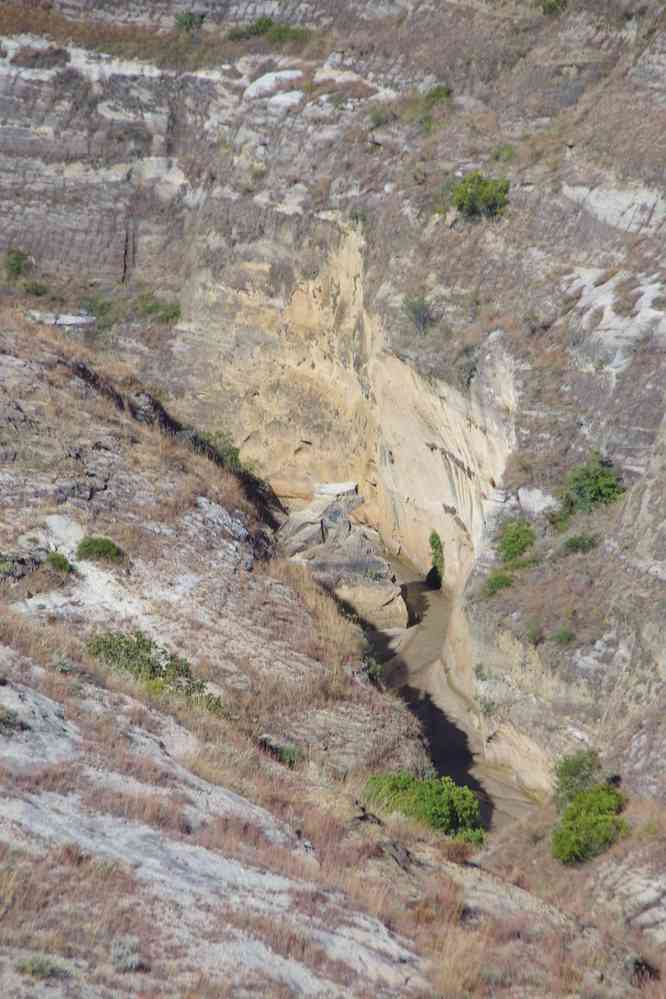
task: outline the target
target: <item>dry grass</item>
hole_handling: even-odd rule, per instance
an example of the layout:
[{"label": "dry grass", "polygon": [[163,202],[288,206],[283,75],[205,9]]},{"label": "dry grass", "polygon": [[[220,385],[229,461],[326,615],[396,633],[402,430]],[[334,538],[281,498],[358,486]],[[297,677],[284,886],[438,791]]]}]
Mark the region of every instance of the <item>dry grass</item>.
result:
[{"label": "dry grass", "polygon": [[[10,36],[26,33],[45,36],[60,45],[74,44],[94,51],[107,53],[118,58],[145,60],[165,69],[192,71],[206,67],[214,67],[249,53],[268,53],[272,50],[266,39],[261,37],[241,42],[232,42],[227,39],[227,27],[209,26],[195,39],[190,32],[173,30],[165,32],[156,31],[154,26],[118,25],[90,19],[83,21],[71,20],[50,9],[42,9],[17,3],[4,3],[0,11],[0,35]],[[323,36],[313,33],[306,43],[291,43],[279,48],[285,52],[320,55],[329,50],[329,41]]]}]

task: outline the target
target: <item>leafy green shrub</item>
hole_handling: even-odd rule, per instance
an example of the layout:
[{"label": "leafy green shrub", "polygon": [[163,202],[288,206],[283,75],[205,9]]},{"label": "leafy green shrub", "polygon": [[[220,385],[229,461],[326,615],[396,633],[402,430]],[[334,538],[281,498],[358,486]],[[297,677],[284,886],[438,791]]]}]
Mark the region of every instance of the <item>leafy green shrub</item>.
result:
[{"label": "leafy green shrub", "polygon": [[601,457],[596,451],[587,463],[576,466],[567,476],[564,506],[572,512],[589,512],[597,505],[607,505],[616,501],[625,492],[617,473],[610,461]]},{"label": "leafy green shrub", "polygon": [[200,437],[215,450],[223,466],[233,471],[240,471],[244,468],[240,458],[240,449],[234,445],[230,434],[225,431],[219,430],[200,433]]},{"label": "leafy green shrub", "polygon": [[584,534],[572,536],[565,540],[563,547],[565,554],[578,553],[585,553],[591,551],[598,543],[598,538],[592,535]]},{"label": "leafy green shrub", "polygon": [[123,551],[109,538],[97,536],[87,536],[82,539],[77,548],[77,557],[84,560],[117,562],[123,559],[124,555]]},{"label": "leafy green shrub", "polygon": [[35,281],[28,281],[25,285],[25,290],[27,294],[36,297],[45,297],[49,292],[48,286],[42,283]]},{"label": "leafy green shrub", "polygon": [[553,16],[561,14],[565,9],[567,5],[567,0],[541,0],[541,8],[544,15]]},{"label": "leafy green shrub", "polygon": [[478,170],[470,173],[465,177],[452,189],[452,203],[465,217],[472,218],[482,216],[490,217],[500,215],[508,203],[508,195],[510,183],[507,179],[493,179],[484,177]]},{"label": "leafy green shrub", "polygon": [[205,14],[197,14],[191,11],[178,13],[175,18],[175,23],[178,30],[192,32],[202,27],[205,20]]},{"label": "leafy green shrub", "polygon": [[569,627],[562,625],[551,636],[553,640],[559,644],[564,645],[571,643],[575,638],[575,634]]},{"label": "leafy green shrub", "polygon": [[509,144],[499,144],[493,151],[493,159],[497,162],[509,162],[514,158],[515,152],[513,145]]},{"label": "leafy green shrub", "polygon": [[429,541],[431,551],[434,581],[441,588],[444,575],[444,553],[441,539],[437,531],[432,530],[430,534]]},{"label": "leafy green shrub", "polygon": [[478,799],[468,787],[456,785],[450,777],[438,777],[419,779],[405,772],[398,772],[371,776],[366,784],[365,795],[368,801],[388,812],[396,811],[447,834],[479,841],[484,836],[480,824],[480,809]]},{"label": "leafy green shrub", "polygon": [[436,106],[449,100],[451,96],[451,88],[444,84],[438,84],[425,93],[422,98],[423,106],[425,110],[431,110]]},{"label": "leafy green shrub", "polygon": [[488,576],[484,585],[484,596],[491,597],[503,589],[510,587],[513,583],[513,576],[509,573],[497,570],[493,570]]},{"label": "leafy green shrub", "polygon": [[566,864],[579,863],[597,856],[614,843],[627,829],[627,823],[619,816],[624,804],[624,799],[621,793],[614,788],[607,785],[600,784],[579,792],[567,806],[560,821],[552,832],[552,853],[555,858]]},{"label": "leafy green shrub", "polygon": [[61,552],[51,551],[47,556],[46,560],[49,567],[55,571],[66,574],[73,572],[73,567],[67,558]]},{"label": "leafy green shrub", "polygon": [[406,316],[411,320],[419,334],[425,334],[434,321],[430,306],[425,297],[421,295],[412,296],[407,294],[403,299],[403,310]]},{"label": "leafy green shrub", "polygon": [[10,248],[6,254],[5,265],[7,276],[10,280],[15,280],[25,273],[28,267],[29,257],[27,253],[15,248]]},{"label": "leafy green shrub", "polygon": [[112,669],[129,673],[136,679],[144,683],[148,692],[156,696],[166,693],[180,695],[217,714],[223,713],[223,704],[220,698],[208,692],[205,682],[192,676],[190,665],[186,659],[175,655],[139,630],[129,634],[118,632],[99,633],[87,643],[88,652]]},{"label": "leafy green shrub", "polygon": [[511,520],[504,523],[500,532],[498,548],[504,562],[508,562],[521,557],[534,543],[536,539],[535,532],[527,520]]},{"label": "leafy green shrub", "polygon": [[579,792],[589,789],[593,786],[600,783],[602,775],[602,768],[600,759],[596,749],[580,750],[573,754],[563,756],[557,762],[555,768],[555,799],[557,807],[560,812],[568,805]]}]

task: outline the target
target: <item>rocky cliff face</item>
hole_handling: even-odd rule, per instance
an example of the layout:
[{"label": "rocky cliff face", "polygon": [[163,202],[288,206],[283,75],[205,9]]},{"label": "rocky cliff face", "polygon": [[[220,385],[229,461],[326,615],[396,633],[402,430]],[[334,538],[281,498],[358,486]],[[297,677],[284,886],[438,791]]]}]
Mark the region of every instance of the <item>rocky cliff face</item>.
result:
[{"label": "rocky cliff face", "polygon": [[[228,432],[286,499],[306,498],[316,481],[354,478],[367,501],[357,514],[423,569],[429,566],[428,535],[440,533],[454,608],[445,658],[460,687],[476,699],[489,753],[520,768],[523,779],[543,789],[554,753],[591,742],[614,752],[620,715],[634,762],[626,774],[662,796],[657,729],[645,736],[646,706],[662,703],[665,681],[659,628],[664,574],[661,505],[662,343],[666,330],[663,251],[664,24],[658,4],[575,2],[554,17],[522,4],[330,5],[223,4],[211,2],[196,7],[206,18],[200,31],[171,33],[180,4],[55,4],[52,13],[13,10],[1,42],[3,247],[18,246],[31,254],[37,271],[72,297],[79,282],[93,282],[97,296],[123,298],[142,288],[181,300],[182,321],[156,336],[124,319],[96,345],[127,357],[146,381],[160,386],[181,418]],[[620,468],[628,493],[615,508],[578,525],[602,537],[593,554],[556,559],[561,542],[544,516],[570,468],[598,448]],[[537,528],[541,564],[522,570],[512,588],[490,601],[480,596],[481,581],[494,562],[494,528],[506,515],[529,517]],[[470,221],[451,207],[451,185],[473,169],[511,179],[508,208],[500,219]],[[263,15],[313,29],[309,39],[280,45],[266,37],[224,42],[225,26]],[[566,648],[549,639],[565,622],[576,638]],[[546,639],[535,647],[527,638],[534,623]]]}]

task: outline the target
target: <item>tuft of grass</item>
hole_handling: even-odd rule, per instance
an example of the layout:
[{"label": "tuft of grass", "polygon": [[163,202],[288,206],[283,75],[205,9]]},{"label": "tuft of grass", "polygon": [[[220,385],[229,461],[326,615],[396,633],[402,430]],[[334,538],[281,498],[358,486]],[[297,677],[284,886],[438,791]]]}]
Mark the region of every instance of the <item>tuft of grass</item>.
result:
[{"label": "tuft of grass", "polygon": [[68,977],[69,971],[46,955],[35,955],[31,957],[21,961],[16,965],[16,969],[20,974],[29,976],[36,979],[44,980]]},{"label": "tuft of grass", "polygon": [[512,144],[500,144],[493,150],[492,157],[496,162],[511,162],[515,155],[515,150]]},{"label": "tuft of grass", "polygon": [[484,584],[483,592],[486,597],[491,597],[502,590],[510,587],[513,583],[513,576],[509,573],[497,570],[493,570],[488,576]]},{"label": "tuft of grass", "polygon": [[198,14],[192,11],[187,11],[176,14],[175,21],[176,28],[180,31],[193,32],[202,27],[205,20],[205,14]]},{"label": "tuft of grass", "polygon": [[365,797],[371,803],[388,812],[397,811],[444,833],[472,842],[483,842],[483,831],[480,824],[480,810],[479,801],[469,787],[457,785],[450,777],[439,777],[420,779],[405,772],[371,775],[365,787]]},{"label": "tuft of grass", "polygon": [[165,302],[158,299],[151,293],[146,293],[138,298],[136,304],[137,311],[141,316],[155,318],[157,321],[166,325],[171,325],[179,321],[181,317],[181,306],[176,302]]},{"label": "tuft of grass", "polygon": [[557,16],[564,12],[567,6],[568,0],[541,0],[541,9],[543,14],[547,16]]},{"label": "tuft of grass", "polygon": [[569,644],[575,640],[575,634],[571,629],[566,626],[560,626],[552,635],[552,640],[561,645]]},{"label": "tuft of grass", "polygon": [[508,203],[508,195],[510,184],[508,179],[493,179],[484,177],[479,171],[472,171],[453,187],[451,197],[453,205],[468,219],[483,217],[495,217],[502,214]]},{"label": "tuft of grass", "polygon": [[49,287],[45,284],[35,281],[28,281],[25,285],[25,290],[27,294],[36,297],[46,297],[49,293]]},{"label": "tuft of grass", "polygon": [[224,710],[221,698],[208,692],[205,682],[194,677],[187,659],[175,655],[139,630],[132,633],[110,632],[97,634],[87,644],[88,652],[112,669],[126,672],[143,683],[149,693],[157,697],[164,693],[182,696],[216,714],[222,714]]},{"label": "tuft of grass", "polygon": [[112,327],[114,322],[113,307],[112,301],[99,295],[91,295],[81,300],[81,307],[95,317],[97,330],[101,332],[106,332]]},{"label": "tuft of grass", "polygon": [[595,536],[586,534],[579,535],[574,535],[566,539],[564,543],[563,548],[565,554],[582,553],[587,553],[596,547],[599,539]]},{"label": "tuft of grass", "polygon": [[77,548],[77,557],[84,560],[118,562],[124,558],[124,553],[111,539],[104,537],[90,535],[83,538]]},{"label": "tuft of grass", "polygon": [[73,572],[73,566],[66,557],[60,552],[53,551],[48,554],[46,561],[49,567],[55,571],[65,574],[69,574]]},{"label": "tuft of grass", "polygon": [[11,280],[15,280],[22,276],[28,268],[29,260],[28,254],[16,248],[11,248],[6,252],[5,262],[5,266],[7,277]]}]

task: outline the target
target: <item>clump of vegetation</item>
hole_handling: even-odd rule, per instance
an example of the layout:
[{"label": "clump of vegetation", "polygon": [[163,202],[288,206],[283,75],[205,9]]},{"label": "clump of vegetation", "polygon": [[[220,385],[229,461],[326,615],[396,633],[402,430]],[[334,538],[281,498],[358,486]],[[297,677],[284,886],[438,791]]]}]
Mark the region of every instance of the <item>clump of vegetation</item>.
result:
[{"label": "clump of vegetation", "polygon": [[175,302],[165,302],[158,299],[151,293],[146,293],[138,298],[136,304],[137,311],[141,316],[154,318],[159,322],[169,326],[181,319],[181,309],[179,304]]},{"label": "clump of vegetation", "polygon": [[623,494],[624,489],[620,482],[618,474],[611,461],[602,458],[600,454],[595,452],[589,462],[576,466],[567,477],[564,502],[571,512],[590,512],[596,505],[607,505],[616,501]]},{"label": "clump of vegetation", "polygon": [[401,117],[408,122],[417,122],[428,135],[433,130],[435,123],[433,112],[439,106],[449,101],[451,94],[450,88],[444,84],[439,84],[423,94],[415,94],[404,103]]},{"label": "clump of vegetation", "polygon": [[421,822],[448,835],[455,836],[477,843],[483,841],[483,831],[480,824],[480,809],[478,799],[468,787],[458,785],[449,777],[416,778],[405,771],[371,776],[366,784],[365,795],[369,802],[388,812],[395,811]]},{"label": "clump of vegetation", "polygon": [[395,120],[395,113],[389,108],[384,105],[378,105],[370,109],[369,115],[371,126],[373,129],[381,127]]},{"label": "clump of vegetation", "polygon": [[432,570],[430,576],[434,584],[439,588],[441,588],[444,576],[444,555],[442,541],[437,531],[432,530],[430,534],[429,541],[432,559]]},{"label": "clump of vegetation", "polygon": [[513,585],[513,576],[509,573],[497,570],[493,570],[486,579],[483,590],[485,597],[490,597],[503,590]]},{"label": "clump of vegetation", "polygon": [[561,14],[566,9],[568,0],[541,0],[541,7],[543,15],[554,16]]},{"label": "clump of vegetation", "polygon": [[588,789],[602,782],[602,765],[597,751],[593,749],[586,749],[560,758],[555,767],[554,795],[558,811],[562,812],[578,793]]},{"label": "clump of vegetation", "polygon": [[25,285],[25,290],[27,294],[36,297],[44,297],[49,294],[49,287],[45,284],[35,281],[28,281]]},{"label": "clump of vegetation", "polygon": [[608,785],[600,784],[577,793],[565,809],[561,819],[552,833],[552,853],[555,858],[566,864],[579,863],[597,856],[613,844],[627,829],[627,823],[619,815],[624,805],[624,796],[616,789]]},{"label": "clump of vegetation", "polygon": [[111,961],[116,972],[123,973],[131,973],[150,970],[150,965],[141,957],[139,947],[139,939],[131,934],[114,938],[111,947]]},{"label": "clump of vegetation", "polygon": [[422,335],[426,333],[435,320],[430,306],[424,295],[405,295],[403,299],[403,310],[406,316],[410,319],[418,333]]},{"label": "clump of vegetation", "polygon": [[99,295],[93,295],[82,299],[81,306],[84,310],[95,317],[97,331],[104,332],[111,328],[114,322],[114,306],[111,300]]},{"label": "clump of vegetation", "polygon": [[73,572],[73,566],[66,557],[61,552],[53,551],[47,555],[47,565],[54,571],[65,574],[69,574]]},{"label": "clump of vegetation", "polygon": [[300,27],[296,27],[282,23],[276,23],[271,17],[263,16],[248,24],[232,29],[227,33],[227,40],[236,42],[251,40],[258,37],[264,37],[272,44],[305,43],[310,37],[310,30]]},{"label": "clump of vegetation", "polygon": [[77,548],[77,557],[84,560],[118,562],[124,558],[124,553],[111,539],[104,537],[90,535],[83,538]]},{"label": "clump of vegetation", "polygon": [[500,532],[498,548],[503,561],[510,562],[521,557],[535,543],[536,537],[534,530],[527,520],[516,519],[505,521]]},{"label": "clump of vegetation", "polygon": [[205,682],[193,677],[189,662],[184,658],[175,655],[139,630],[129,634],[118,632],[100,633],[92,638],[87,645],[88,652],[112,669],[128,673],[145,684],[150,693],[157,696],[163,693],[179,695],[217,714],[224,712],[221,698],[208,693]]},{"label": "clump of vegetation", "polygon": [[381,683],[383,675],[383,664],[370,655],[364,656],[363,663],[367,677],[373,683],[377,685]]},{"label": "clump of vegetation", "polygon": [[498,179],[486,178],[478,170],[470,173],[454,186],[451,196],[453,205],[467,218],[490,217],[501,215],[508,203],[508,195],[510,184],[509,179]]},{"label": "clump of vegetation", "polygon": [[544,639],[543,627],[539,621],[533,621],[528,624],[526,635],[528,642],[535,647],[542,643]]},{"label": "clump of vegetation", "polygon": [[587,553],[597,546],[598,542],[598,538],[592,535],[584,534],[570,536],[565,541],[563,547],[565,554],[582,553]]},{"label": "clump of vegetation", "polygon": [[564,645],[571,643],[575,638],[575,634],[569,627],[562,625],[552,634],[552,639],[559,644]]},{"label": "clump of vegetation", "polygon": [[46,955],[35,955],[31,957],[21,961],[16,966],[17,971],[21,974],[30,976],[36,979],[42,980],[69,977],[69,973],[67,969],[54,961]]},{"label": "clump of vegetation", "polygon": [[240,449],[234,445],[231,436],[228,432],[221,430],[216,431],[207,431],[200,434],[201,439],[211,446],[215,451],[223,466],[235,472],[239,472],[243,470],[243,464],[240,457]]},{"label": "clump of vegetation", "polygon": [[28,254],[16,248],[10,248],[7,252],[5,259],[5,266],[7,277],[11,280],[15,280],[22,276],[28,268],[29,260]]},{"label": "clump of vegetation", "polygon": [[205,14],[198,14],[192,11],[178,13],[175,18],[175,23],[178,30],[183,31],[192,32],[201,28],[205,20]]},{"label": "clump of vegetation", "polygon": [[9,736],[15,732],[23,729],[24,725],[19,721],[18,716],[15,711],[0,704],[0,735]]},{"label": "clump of vegetation", "polygon": [[497,162],[509,162],[514,159],[515,151],[513,145],[509,144],[499,144],[494,150],[492,155],[494,160]]}]

